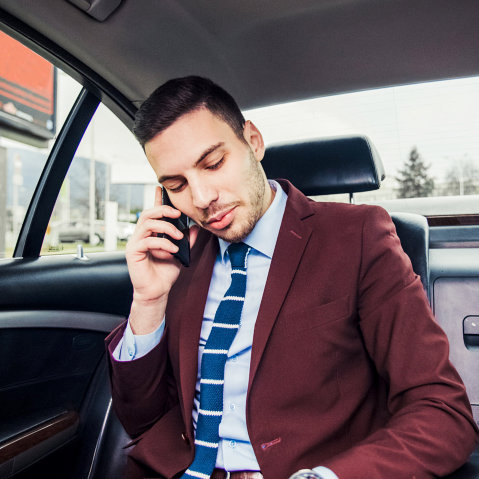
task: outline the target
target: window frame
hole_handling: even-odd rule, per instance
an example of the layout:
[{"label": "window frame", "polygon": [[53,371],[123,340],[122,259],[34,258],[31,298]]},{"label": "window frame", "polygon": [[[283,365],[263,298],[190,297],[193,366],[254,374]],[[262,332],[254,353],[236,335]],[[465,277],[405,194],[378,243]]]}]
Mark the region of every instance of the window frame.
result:
[{"label": "window frame", "polygon": [[13,258],[39,258],[42,245],[50,218],[62,185],[79,144],[100,102],[104,104],[130,129],[137,109],[135,105],[105,80],[69,53],[44,36],[0,8],[0,29],[7,34],[47,60],[84,86],[55,140],[28,207],[13,253]]}]

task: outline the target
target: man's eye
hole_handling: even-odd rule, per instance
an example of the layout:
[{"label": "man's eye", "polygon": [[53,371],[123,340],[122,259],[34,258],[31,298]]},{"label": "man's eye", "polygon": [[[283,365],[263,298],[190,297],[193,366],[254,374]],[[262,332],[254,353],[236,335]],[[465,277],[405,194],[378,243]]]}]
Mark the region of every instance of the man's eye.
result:
[{"label": "man's eye", "polygon": [[222,164],[224,161],[225,157],[223,156],[219,161],[211,165],[207,166],[207,168],[205,169],[211,170],[215,170],[219,168]]},{"label": "man's eye", "polygon": [[183,189],[184,185],[184,183],[183,183],[179,185],[174,187],[167,187],[167,188],[169,191],[174,193],[179,192]]}]

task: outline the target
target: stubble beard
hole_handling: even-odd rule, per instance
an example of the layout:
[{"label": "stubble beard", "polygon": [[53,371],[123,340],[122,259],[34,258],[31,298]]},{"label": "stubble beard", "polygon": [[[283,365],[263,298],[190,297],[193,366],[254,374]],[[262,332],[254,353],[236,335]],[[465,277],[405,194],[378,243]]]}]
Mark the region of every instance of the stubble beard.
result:
[{"label": "stubble beard", "polygon": [[[222,231],[216,231],[212,234],[230,243],[236,243],[245,239],[252,231],[263,213],[263,208],[266,189],[262,168],[256,159],[252,151],[249,152],[249,171],[247,175],[248,180],[248,204],[247,215],[240,224],[235,225],[234,222]],[[236,206],[241,208],[246,205],[240,204],[237,205],[233,204],[227,206],[227,208]],[[223,209],[223,206],[217,209]]]}]

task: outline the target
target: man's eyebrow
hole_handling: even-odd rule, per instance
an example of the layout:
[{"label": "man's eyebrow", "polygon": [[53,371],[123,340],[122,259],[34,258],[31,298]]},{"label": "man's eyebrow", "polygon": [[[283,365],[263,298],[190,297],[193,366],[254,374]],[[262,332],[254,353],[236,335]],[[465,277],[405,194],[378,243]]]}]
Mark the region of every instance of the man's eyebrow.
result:
[{"label": "man's eyebrow", "polygon": [[[223,146],[224,146],[224,142],[220,142],[216,144],[211,146],[204,151],[200,156],[196,162],[195,161],[194,167],[197,167],[206,157],[219,148]],[[181,175],[173,175],[169,176],[162,176],[158,178],[158,182],[161,183],[168,180],[177,178]]]},{"label": "man's eyebrow", "polygon": [[211,146],[202,153],[202,154],[197,161],[196,161],[194,166],[197,167],[206,157],[219,148],[223,146],[224,146],[224,142],[220,142],[216,144]]}]

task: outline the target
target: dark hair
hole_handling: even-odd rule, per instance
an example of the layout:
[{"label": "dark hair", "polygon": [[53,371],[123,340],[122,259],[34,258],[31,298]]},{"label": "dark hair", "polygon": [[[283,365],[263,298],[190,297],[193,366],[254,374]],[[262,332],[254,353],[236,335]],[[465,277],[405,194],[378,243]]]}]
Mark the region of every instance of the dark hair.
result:
[{"label": "dark hair", "polygon": [[142,104],[136,114],[133,130],[135,136],[143,148],[147,142],[154,138],[157,134],[166,129],[182,116],[186,114],[201,108],[206,108],[213,114],[225,121],[233,130],[238,138],[244,142],[243,131],[245,120],[237,104],[231,95],[211,80],[197,76],[189,76],[168,81],[155,90]]}]

